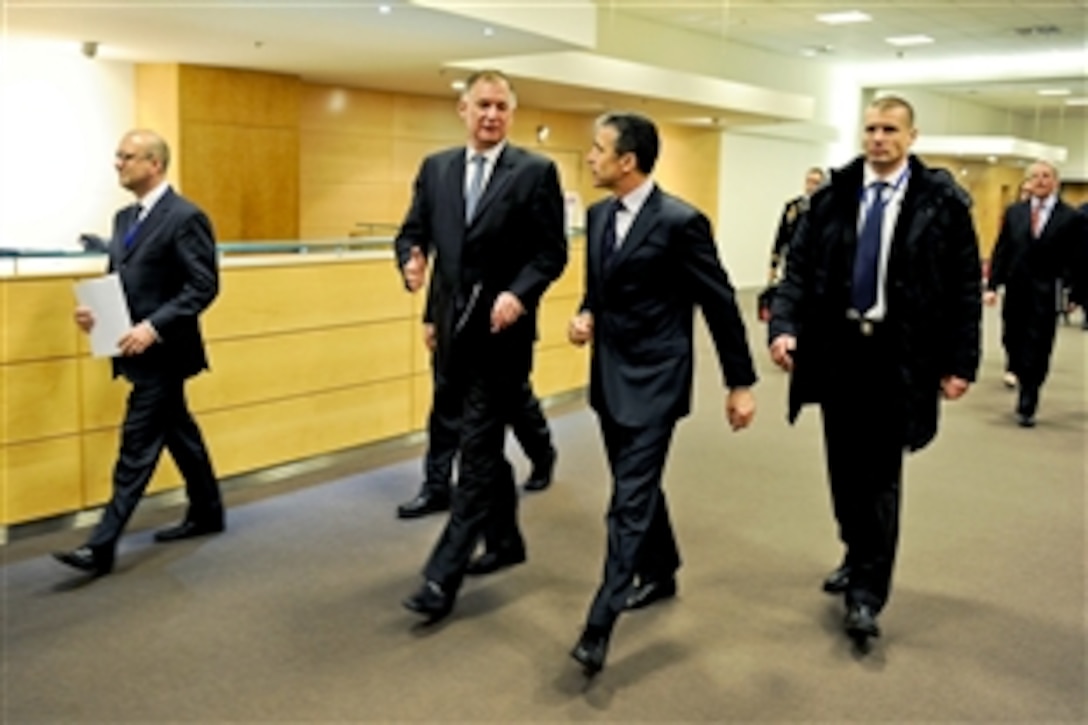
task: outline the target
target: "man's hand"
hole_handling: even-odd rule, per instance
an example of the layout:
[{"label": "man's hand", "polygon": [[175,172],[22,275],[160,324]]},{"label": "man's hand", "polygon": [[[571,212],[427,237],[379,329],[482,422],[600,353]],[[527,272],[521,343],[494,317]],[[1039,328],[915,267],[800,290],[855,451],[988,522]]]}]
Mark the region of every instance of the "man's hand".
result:
[{"label": "man's hand", "polygon": [[412,247],[410,253],[409,260],[403,265],[402,269],[403,275],[407,289],[413,293],[421,289],[424,283],[427,269],[427,259],[418,247]]},{"label": "man's hand", "polygon": [[428,350],[432,352],[435,350],[437,341],[436,336],[436,326],[432,323],[424,323],[423,328],[423,341]]},{"label": "man's hand", "polygon": [[737,431],[747,427],[754,418],[756,407],[754,395],[748,387],[738,387],[730,390],[727,396],[725,409],[727,418],[733,431]]},{"label": "man's hand", "polygon": [[986,290],[983,294],[983,303],[987,306],[994,306],[998,299],[998,295],[996,291],[992,290]]},{"label": "man's hand", "polygon": [[775,338],[770,347],[770,354],[774,363],[787,372],[793,371],[793,358],[792,354],[796,347],[796,337],[786,334],[782,334]]},{"label": "man's hand", "polygon": [[946,376],[941,379],[941,390],[944,397],[949,400],[956,400],[963,396],[967,391],[970,384],[967,380],[954,376]]},{"label": "man's hand", "polygon": [[510,326],[525,312],[525,308],[517,296],[507,290],[499,294],[495,301],[491,313],[491,333],[497,333]]},{"label": "man's hand", "polygon": [[82,306],[78,306],[74,312],[74,320],[83,332],[89,333],[93,327],[95,322],[92,310],[88,307]]},{"label": "man's hand", "polygon": [[592,313],[588,312],[582,312],[576,316],[570,321],[568,329],[568,338],[571,343],[579,347],[583,346],[588,342],[592,341],[594,332],[594,322]]},{"label": "man's hand", "polygon": [[134,356],[142,353],[156,341],[157,337],[155,332],[151,325],[145,320],[133,327],[119,339],[118,345],[123,356]]}]

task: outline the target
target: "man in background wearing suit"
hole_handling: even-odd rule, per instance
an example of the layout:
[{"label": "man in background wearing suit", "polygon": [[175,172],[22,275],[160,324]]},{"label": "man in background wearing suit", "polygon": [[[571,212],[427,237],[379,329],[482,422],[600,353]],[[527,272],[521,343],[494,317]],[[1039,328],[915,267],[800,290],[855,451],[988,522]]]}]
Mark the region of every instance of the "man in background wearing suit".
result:
[{"label": "man in background wearing suit", "polygon": [[[181,524],[156,532],[155,541],[165,542],[224,531],[224,511],[215,474],[200,431],[189,410],[185,394],[185,381],[208,367],[198,318],[218,294],[218,266],[212,227],[204,212],[173,191],[165,178],[170,159],[168,145],[154,131],[133,130],[123,137],[114,158],[120,184],[136,196],[137,204],[118,211],[109,248],[109,272],[119,274],[130,312],[136,323],[119,341],[121,356],[113,359],[113,374],[123,376],[132,383],[121,433],[120,453],[114,469],[112,496],[86,544],[72,551],[55,553],[57,560],[93,575],[105,575],[112,570],[117,542],[153,474],[163,447],[168,449],[184,478],[189,507]],[[87,307],[77,307],[74,320],[86,332],[94,326],[93,314]]]},{"label": "man in background wearing suit", "polygon": [[822,584],[825,592],[845,595],[844,630],[861,652],[867,651],[870,638],[880,636],[877,617],[888,600],[898,539],[903,453],[923,448],[937,433],[939,399],[959,400],[975,377],[980,357],[981,275],[977,241],[969,211],[970,199],[946,171],[930,169],[908,153],[916,135],[913,109],[905,99],[891,96],[876,99],[864,112],[863,155],[831,175],[830,183],[815,193],[793,241],[785,276],[774,301],[769,329],[770,353],[775,363],[792,373],[789,397],[789,419],[793,423],[803,403],[820,404],[832,502],[846,556]]},{"label": "man in background wearing suit", "polygon": [[475,547],[486,526],[495,538],[493,570],[525,561],[525,545],[517,523],[517,496],[512,469],[503,452],[505,431],[531,371],[538,302],[547,288],[561,273],[567,261],[563,203],[556,167],[551,161],[508,143],[506,136],[517,101],[509,80],[498,71],[482,71],[469,76],[457,109],[468,130],[467,145],[427,156],[416,178],[411,206],[395,242],[397,261],[409,292],[422,289],[430,255],[434,255],[432,311],[436,342],[434,364],[460,405],[460,477],[452,495],[450,517],[424,569],[423,587],[403,602],[405,607],[434,621],[450,613]]},{"label": "man in background wearing suit", "polygon": [[611,191],[611,196],[588,209],[585,295],[578,315],[570,322],[569,339],[576,345],[593,344],[590,380],[590,404],[597,413],[613,480],[612,496],[607,517],[607,551],[602,582],[588,612],[585,627],[571,654],[589,676],[603,668],[613,627],[624,609],[637,609],[674,596],[680,559],[662,487],[663,471],[676,422],[690,411],[693,371],[693,322],[695,305],[701,307],[716,348],[726,386],[725,413],[734,431],[746,427],[754,416],[755,402],[749,387],[757,381],[732,286],[720,262],[708,219],[692,206],[658,188],[650,176],[658,157],[659,137],[651,120],[635,114],[615,113],[599,118],[588,160],[597,187]]},{"label": "man in background wearing suit", "polygon": [[[1028,180],[1031,198],[1012,205],[1006,210],[991,262],[991,271],[984,298],[987,305],[996,305],[998,288],[1004,287],[1002,342],[1007,354],[1009,371],[1015,375],[1019,388],[1015,411],[1020,427],[1034,427],[1040,389],[1047,376],[1056,333],[1058,315],[1066,311],[1062,282],[1083,278],[1078,269],[1085,238],[1083,218],[1071,207],[1058,198],[1058,171],[1050,162],[1037,161],[1029,167]],[[1080,299],[1080,291],[1074,291],[1073,299]]]}]

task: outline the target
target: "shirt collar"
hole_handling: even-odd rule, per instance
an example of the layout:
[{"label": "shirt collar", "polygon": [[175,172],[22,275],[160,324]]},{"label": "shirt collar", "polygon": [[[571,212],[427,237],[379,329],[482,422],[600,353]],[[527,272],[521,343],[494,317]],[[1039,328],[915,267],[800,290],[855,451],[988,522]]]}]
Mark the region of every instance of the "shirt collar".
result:
[{"label": "shirt collar", "polygon": [[162,197],[170,187],[169,183],[164,179],[154,188],[142,197],[138,198],[138,203],[141,208],[141,218],[145,218],[154,206]]},{"label": "shirt collar", "polygon": [[874,171],[868,163],[864,164],[863,181],[863,187],[867,189],[875,182],[881,181],[894,187],[900,181],[908,166],[909,162],[908,158],[904,157],[902,163],[886,175],[879,175]]},{"label": "shirt collar", "polygon": [[483,156],[486,160],[485,166],[492,167],[508,143],[504,140],[484,151],[478,151],[470,146],[466,146],[466,165],[471,165],[473,157],[478,154]]},{"label": "shirt collar", "polygon": [[1046,197],[1040,198],[1036,197],[1032,197],[1032,204],[1037,208],[1041,210],[1051,209],[1056,200],[1057,194],[1053,193]]},{"label": "shirt collar", "polygon": [[636,215],[648,198],[653,189],[655,184],[652,178],[647,177],[642,183],[623,196],[618,198],[622,201],[625,210],[630,212],[634,215]]}]

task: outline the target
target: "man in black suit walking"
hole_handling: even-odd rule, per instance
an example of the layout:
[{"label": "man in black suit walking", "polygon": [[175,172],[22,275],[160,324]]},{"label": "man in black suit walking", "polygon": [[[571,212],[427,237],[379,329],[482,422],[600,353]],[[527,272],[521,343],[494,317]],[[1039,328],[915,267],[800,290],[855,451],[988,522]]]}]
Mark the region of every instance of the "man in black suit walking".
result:
[{"label": "man in black suit walking", "polygon": [[[1063,284],[1083,279],[1080,269],[1085,241],[1084,218],[1058,197],[1059,179],[1057,169],[1047,161],[1037,161],[1029,167],[1027,183],[1031,197],[1012,205],[1006,211],[992,258],[991,271],[984,299],[987,305],[997,304],[997,289],[1004,286],[1003,319],[1003,342],[1008,358],[1008,369],[1018,380],[1019,392],[1015,410],[1019,426],[1034,427],[1039,398],[1039,391],[1047,375],[1056,334],[1058,314],[1066,313]],[[1080,300],[1080,290],[1074,290],[1073,299]]]},{"label": "man in black suit walking", "polygon": [[[458,452],[461,403],[455,388],[448,387],[442,372],[435,363],[436,338],[435,327],[428,311],[424,329],[424,343],[432,355],[432,375],[433,389],[431,410],[428,417],[428,443],[424,459],[424,480],[418,495],[397,507],[397,516],[402,519],[413,519],[448,510],[451,497],[454,462]],[[514,417],[510,424],[515,438],[532,464],[531,472],[524,484],[525,491],[541,491],[549,487],[552,482],[557,455],[551,439],[551,433],[539,401],[532,389],[530,382],[526,380],[519,391],[520,401],[513,407]]]},{"label": "man in black suit walking", "polygon": [[825,592],[845,595],[844,630],[863,652],[880,631],[876,618],[888,600],[897,546],[903,453],[923,448],[936,435],[940,397],[958,400],[974,380],[980,356],[981,278],[977,241],[969,211],[970,199],[946,171],[928,168],[908,153],[916,135],[913,109],[905,99],[890,96],[877,99],[864,112],[863,155],[831,175],[830,183],[816,192],[793,240],[785,277],[774,300],[769,328],[770,354],[776,364],[792,372],[788,416],[793,423],[803,403],[820,403],[833,508],[846,553],[840,565],[823,582]]},{"label": "man in black suit walking", "polygon": [[613,479],[612,497],[607,517],[608,541],[603,580],[588,613],[584,630],[570,655],[591,675],[603,668],[613,627],[621,612],[674,596],[680,559],[661,483],[664,466],[676,422],[690,411],[693,371],[693,312],[697,304],[702,310],[716,347],[726,388],[725,413],[734,431],[748,426],[755,413],[755,400],[749,388],[757,380],[732,286],[720,262],[708,219],[692,206],[658,188],[650,176],[658,156],[659,138],[651,120],[635,114],[613,113],[599,118],[588,160],[596,186],[609,190],[612,196],[588,209],[586,288],[580,311],[570,324],[569,337],[576,346],[592,342],[590,404],[597,413]]},{"label": "man in black suit walking", "polygon": [[432,312],[436,341],[434,363],[460,404],[460,479],[452,495],[450,518],[425,567],[423,587],[403,602],[405,607],[436,621],[450,613],[477,543],[486,526],[495,539],[493,570],[525,561],[525,545],[517,523],[517,495],[511,466],[502,453],[505,430],[515,415],[512,409],[531,371],[538,302],[546,289],[562,272],[567,259],[562,197],[556,167],[551,161],[508,143],[505,137],[517,102],[509,80],[498,71],[482,71],[468,77],[458,108],[468,132],[467,144],[426,157],[416,178],[412,203],[395,242],[397,261],[409,292],[422,289],[430,255],[434,255]]},{"label": "man in black suit walking", "polygon": [[[218,294],[218,268],[213,230],[204,212],[174,192],[166,180],[170,151],[164,140],[151,130],[136,130],[125,134],[116,152],[115,165],[121,185],[136,196],[137,204],[120,210],[115,217],[112,238],[109,245],[109,272],[119,274],[131,316],[138,322],[118,341],[121,355],[113,360],[113,376],[123,376],[132,383],[121,433],[120,453],[114,469],[112,496],[86,545],[54,556],[70,566],[99,576],[111,572],[118,540],[148,484],[164,447],[169,450],[184,478],[189,507],[181,524],[156,532],[155,540],[165,542],[224,531],[225,520],[218,484],[202,435],[188,408],[184,389],[185,381],[208,367],[198,318]],[[86,332],[95,324],[89,308],[77,307],[75,321]]]}]

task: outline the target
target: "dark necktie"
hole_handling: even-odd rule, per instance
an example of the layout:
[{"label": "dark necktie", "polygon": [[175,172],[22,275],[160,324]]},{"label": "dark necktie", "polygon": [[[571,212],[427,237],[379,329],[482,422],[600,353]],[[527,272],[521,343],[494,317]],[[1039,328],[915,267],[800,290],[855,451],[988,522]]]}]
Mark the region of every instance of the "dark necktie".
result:
[{"label": "dark necktie", "polygon": [[614,199],[607,204],[606,212],[607,216],[605,221],[605,225],[602,236],[602,250],[601,248],[603,268],[607,269],[618,246],[618,240],[616,228],[616,223],[617,213],[621,210],[626,209],[621,199]]},{"label": "dark necktie", "polygon": [[131,248],[134,242],[142,220],[141,215],[143,209],[141,205],[136,205],[134,208],[135,213],[133,214],[132,221],[123,239],[124,247],[127,250]]},{"label": "dark necktie", "polygon": [[877,285],[884,213],[886,203],[884,192],[888,185],[884,182],[876,182],[870,185],[872,200],[859,235],[853,271],[852,298],[852,308],[858,312],[863,314],[875,304],[877,299]]},{"label": "dark necktie", "polygon": [[486,159],[482,154],[476,154],[470,159],[473,166],[466,195],[465,216],[466,223],[470,223],[474,216],[476,208],[482,194],[483,184],[483,170]]}]

